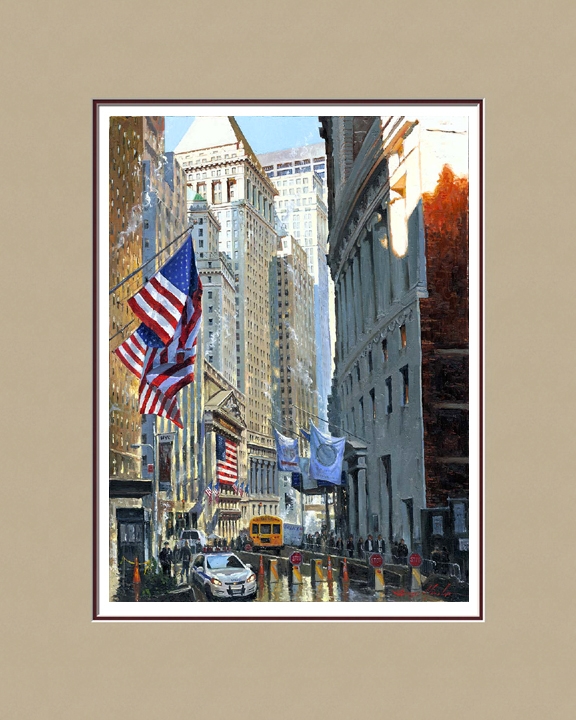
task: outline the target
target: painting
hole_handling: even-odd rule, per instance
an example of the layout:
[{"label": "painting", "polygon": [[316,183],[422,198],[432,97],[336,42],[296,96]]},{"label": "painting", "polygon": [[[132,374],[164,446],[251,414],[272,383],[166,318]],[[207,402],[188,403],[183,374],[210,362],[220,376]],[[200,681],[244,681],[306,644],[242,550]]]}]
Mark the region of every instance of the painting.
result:
[{"label": "painting", "polygon": [[95,230],[95,310],[94,619],[271,620],[483,620],[482,335],[482,228],[483,106],[481,101],[269,102],[94,101]]}]

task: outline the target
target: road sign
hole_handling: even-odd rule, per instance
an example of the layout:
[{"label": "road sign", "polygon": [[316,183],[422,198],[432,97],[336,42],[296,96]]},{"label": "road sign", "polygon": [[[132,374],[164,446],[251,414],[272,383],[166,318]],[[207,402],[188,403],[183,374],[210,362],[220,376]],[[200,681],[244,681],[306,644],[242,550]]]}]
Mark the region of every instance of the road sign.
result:
[{"label": "road sign", "polygon": [[369,561],[370,565],[374,568],[379,568],[383,566],[383,556],[377,553],[374,553],[370,556]]},{"label": "road sign", "polygon": [[422,557],[417,553],[412,553],[409,558],[409,563],[412,567],[416,568],[421,566],[422,562]]},{"label": "road sign", "polygon": [[301,553],[297,551],[295,551],[290,555],[289,559],[292,565],[297,565],[297,566],[301,565],[303,558]]}]

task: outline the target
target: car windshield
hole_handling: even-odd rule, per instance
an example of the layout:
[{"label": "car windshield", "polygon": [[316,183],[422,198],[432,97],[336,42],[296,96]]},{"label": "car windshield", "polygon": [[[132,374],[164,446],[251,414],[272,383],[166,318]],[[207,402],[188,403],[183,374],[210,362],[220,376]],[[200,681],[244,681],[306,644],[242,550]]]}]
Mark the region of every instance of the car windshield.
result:
[{"label": "car windshield", "polygon": [[241,569],[245,567],[238,558],[233,555],[228,556],[213,556],[207,558],[207,567],[210,569],[219,569],[232,568]]}]

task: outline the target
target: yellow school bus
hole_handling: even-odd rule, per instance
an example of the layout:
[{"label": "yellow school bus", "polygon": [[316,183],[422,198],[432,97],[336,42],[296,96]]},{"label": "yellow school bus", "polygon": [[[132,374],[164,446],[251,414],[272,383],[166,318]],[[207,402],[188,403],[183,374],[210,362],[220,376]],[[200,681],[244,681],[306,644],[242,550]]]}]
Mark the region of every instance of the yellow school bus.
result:
[{"label": "yellow school bus", "polygon": [[254,549],[268,549],[279,552],[284,545],[283,536],[283,522],[281,518],[269,515],[254,516],[250,522],[249,534],[252,545]]}]

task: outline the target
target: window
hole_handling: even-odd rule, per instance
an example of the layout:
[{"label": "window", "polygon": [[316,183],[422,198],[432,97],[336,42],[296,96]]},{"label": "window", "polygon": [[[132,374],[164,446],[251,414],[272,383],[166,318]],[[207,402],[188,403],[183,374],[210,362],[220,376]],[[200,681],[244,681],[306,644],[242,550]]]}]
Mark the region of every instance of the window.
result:
[{"label": "window", "polygon": [[406,327],[404,323],[400,328],[400,344],[402,349],[405,349],[407,345],[406,332]]},{"label": "window", "polygon": [[376,411],[375,394],[375,390],[374,388],[369,391],[370,399],[371,397],[371,402],[372,416],[373,420],[376,420]]},{"label": "window", "polygon": [[383,339],[382,342],[382,346],[383,358],[385,362],[388,361],[388,350],[387,339]]},{"label": "window", "polygon": [[387,406],[386,413],[391,414],[393,410],[392,399],[392,378],[388,377],[385,382],[386,386],[387,402]]},{"label": "window", "polygon": [[409,374],[408,367],[407,365],[399,369],[402,376],[402,389],[401,404],[406,407],[409,403]]},{"label": "window", "polygon": [[370,373],[372,372],[373,368],[372,352],[371,349],[368,353],[368,368]]}]

